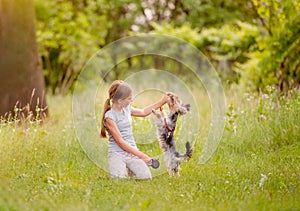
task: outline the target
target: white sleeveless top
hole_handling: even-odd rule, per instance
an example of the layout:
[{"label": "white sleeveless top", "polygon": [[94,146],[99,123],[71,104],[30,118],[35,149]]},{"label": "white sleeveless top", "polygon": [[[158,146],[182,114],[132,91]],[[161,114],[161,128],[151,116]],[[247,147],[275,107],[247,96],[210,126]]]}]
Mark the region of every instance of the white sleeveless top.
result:
[{"label": "white sleeveless top", "polygon": [[[130,104],[129,104],[127,107],[123,108],[123,112],[118,112],[112,109],[111,109],[105,113],[104,119],[109,118],[113,120],[116,124],[120,132],[123,139],[132,146],[136,148],[137,148],[136,144],[134,140],[132,128],[131,106]],[[124,151],[115,141],[113,137],[109,132],[107,129],[109,136],[108,140],[109,142],[109,152],[122,152]]]}]

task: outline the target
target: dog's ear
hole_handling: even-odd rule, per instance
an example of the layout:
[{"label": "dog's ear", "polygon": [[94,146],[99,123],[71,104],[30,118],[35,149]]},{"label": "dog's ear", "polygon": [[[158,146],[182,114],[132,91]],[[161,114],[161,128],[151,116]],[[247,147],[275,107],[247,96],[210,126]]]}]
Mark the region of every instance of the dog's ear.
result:
[{"label": "dog's ear", "polygon": [[184,115],[185,114],[189,111],[190,111],[190,104],[185,104],[187,105],[181,105],[181,107],[179,107],[178,111],[180,115]]},{"label": "dog's ear", "polygon": [[183,106],[188,110],[186,111],[190,111],[190,106],[191,108],[190,104],[187,104]]}]

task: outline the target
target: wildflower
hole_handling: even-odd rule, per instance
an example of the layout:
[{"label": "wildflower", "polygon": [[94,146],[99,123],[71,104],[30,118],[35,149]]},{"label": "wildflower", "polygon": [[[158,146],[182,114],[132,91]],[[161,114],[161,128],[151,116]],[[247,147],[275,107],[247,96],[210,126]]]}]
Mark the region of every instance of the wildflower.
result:
[{"label": "wildflower", "polygon": [[261,178],[259,182],[259,187],[262,187],[265,182],[268,178],[267,175],[263,174],[261,174]]}]

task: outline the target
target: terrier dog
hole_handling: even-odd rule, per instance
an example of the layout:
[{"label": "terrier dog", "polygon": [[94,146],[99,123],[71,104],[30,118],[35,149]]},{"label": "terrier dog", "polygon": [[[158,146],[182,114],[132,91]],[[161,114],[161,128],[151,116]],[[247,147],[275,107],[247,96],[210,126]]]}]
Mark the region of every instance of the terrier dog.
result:
[{"label": "terrier dog", "polygon": [[157,131],[157,136],[159,140],[160,146],[163,152],[167,168],[170,176],[180,176],[180,167],[181,157],[185,160],[189,160],[192,155],[192,149],[189,142],[186,142],[186,154],[181,154],[177,151],[175,142],[174,137],[174,133],[176,126],[178,115],[183,115],[187,113],[190,109],[190,104],[183,104],[179,97],[173,93],[167,103],[169,107],[170,111],[167,117],[165,115],[162,109],[156,110],[152,110],[153,115],[154,113],[156,123]]}]

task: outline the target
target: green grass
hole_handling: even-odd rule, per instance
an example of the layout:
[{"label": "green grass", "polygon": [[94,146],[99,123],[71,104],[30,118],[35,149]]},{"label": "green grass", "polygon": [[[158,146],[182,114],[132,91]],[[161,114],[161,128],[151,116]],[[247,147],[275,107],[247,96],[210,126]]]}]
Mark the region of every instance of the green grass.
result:
[{"label": "green grass", "polygon": [[[0,132],[0,210],[175,210],[300,210],[300,96],[296,91],[289,93],[288,97],[283,97],[272,90],[268,93],[263,95],[252,95],[235,92],[237,96],[227,95],[228,110],[226,127],[220,144],[213,158],[203,165],[198,164],[203,144],[201,141],[195,143],[193,158],[187,163],[182,164],[181,178],[171,178],[166,174],[154,177],[151,181],[123,180],[111,180],[106,172],[96,166],[85,154],[76,140],[72,123],[71,106],[71,97],[48,97],[49,106],[51,110],[50,117],[43,125],[28,124],[20,125],[1,123]],[[209,122],[200,127],[207,130]]]}]

